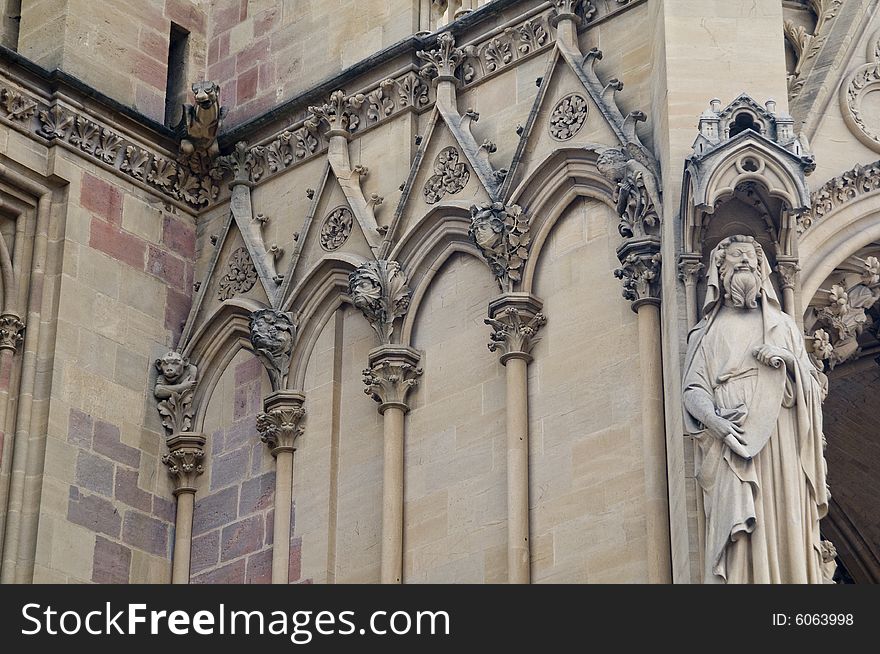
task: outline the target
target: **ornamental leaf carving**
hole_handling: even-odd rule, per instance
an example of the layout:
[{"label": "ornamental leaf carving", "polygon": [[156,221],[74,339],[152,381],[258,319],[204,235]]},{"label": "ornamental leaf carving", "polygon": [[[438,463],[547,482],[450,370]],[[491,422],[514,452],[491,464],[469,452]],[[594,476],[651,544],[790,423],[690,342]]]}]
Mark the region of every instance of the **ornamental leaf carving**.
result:
[{"label": "ornamental leaf carving", "polygon": [[400,101],[401,107],[412,107],[417,109],[429,104],[428,87],[424,80],[414,72],[408,73],[400,80],[398,94]]},{"label": "ornamental leaf carving", "polygon": [[106,163],[114,163],[121,149],[123,141],[121,137],[108,129],[105,128],[101,130],[100,143],[95,151],[95,155],[99,157]]},{"label": "ornamental leaf carving", "polygon": [[227,263],[225,275],[221,278],[218,287],[218,299],[222,301],[227,300],[237,295],[247,292],[253,288],[258,278],[258,274],[249,254],[245,247],[240,247],[232,252]]},{"label": "ornamental leaf carving", "polygon": [[380,344],[390,344],[395,320],[405,315],[409,307],[411,292],[399,263],[395,261],[375,260],[361,265],[349,275],[349,294],[355,307],[360,309],[378,336]]},{"label": "ornamental leaf carving", "polygon": [[167,159],[157,157],[154,161],[154,165],[150,171],[147,178],[150,183],[161,188],[166,191],[173,191],[174,184],[177,174],[177,166],[175,162]]},{"label": "ornamental leaf carving", "polygon": [[530,219],[517,204],[505,205],[499,202],[471,206],[471,225],[469,231],[469,236],[485,258],[502,291],[507,292],[512,291],[515,283],[521,281],[523,266],[528,257],[531,240],[530,229]]},{"label": "ornamental leaf carving", "polygon": [[462,62],[465,56],[463,51],[455,46],[455,38],[448,32],[444,32],[437,38],[437,48],[430,50],[416,52],[416,56],[426,62],[421,69],[422,76],[431,77],[436,76],[448,78],[453,78],[458,67]]},{"label": "ornamental leaf carving", "polygon": [[6,119],[24,121],[30,119],[34,114],[37,106],[36,102],[32,100],[28,97],[14,90],[7,88],[0,88],[0,101],[6,113]]},{"label": "ornamental leaf carving", "polygon": [[147,168],[151,158],[151,153],[138,147],[130,145],[126,147],[124,157],[121,166],[121,170],[128,173],[133,177],[143,180],[147,173]]},{"label": "ornamental leaf carving", "polygon": [[70,138],[70,143],[77,146],[82,150],[93,155],[98,143],[100,128],[98,125],[79,116],[77,116],[74,123],[74,128]]},{"label": "ornamental leaf carving", "polygon": [[447,194],[455,194],[464,189],[471,175],[465,162],[459,163],[460,154],[457,148],[452,145],[443,149],[435,159],[434,168],[434,175],[428,179],[423,190],[424,199],[427,204],[433,204],[438,202]]},{"label": "ornamental leaf carving", "polygon": [[377,122],[384,117],[390,116],[394,109],[394,102],[391,95],[391,92],[395,85],[394,80],[386,79],[380,83],[378,87],[366,95],[368,102],[367,117],[370,122]]},{"label": "ornamental leaf carving", "polygon": [[50,139],[58,138],[62,139],[66,138],[74,120],[73,114],[68,113],[60,106],[56,104],[47,110],[40,111],[38,115],[40,123],[39,133],[44,136]]},{"label": "ornamental leaf carving", "polygon": [[545,44],[548,38],[547,32],[539,20],[528,20],[523,25],[518,28],[520,43],[518,47],[519,52],[524,55],[538,49]]}]

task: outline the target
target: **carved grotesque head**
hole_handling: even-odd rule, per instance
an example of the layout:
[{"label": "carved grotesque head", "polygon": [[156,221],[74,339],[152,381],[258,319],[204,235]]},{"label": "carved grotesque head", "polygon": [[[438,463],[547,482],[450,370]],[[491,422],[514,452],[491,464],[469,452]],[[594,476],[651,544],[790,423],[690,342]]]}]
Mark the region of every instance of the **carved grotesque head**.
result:
[{"label": "carved grotesque head", "polygon": [[251,340],[256,349],[262,350],[274,356],[279,356],[286,353],[290,350],[294,337],[294,327],[287,314],[270,309],[262,309],[252,313],[250,322]]},{"label": "carved grotesque head", "polygon": [[195,101],[198,105],[204,109],[208,109],[214,104],[218,102],[219,91],[219,87],[217,83],[212,81],[201,81],[193,83],[191,88],[194,95]]},{"label": "carved grotesque head", "polygon": [[161,358],[156,360],[155,365],[162,376],[167,383],[175,383],[181,379],[187,366],[186,360],[176,351],[170,351]]},{"label": "carved grotesque head", "polygon": [[476,245],[482,250],[496,250],[502,243],[505,230],[505,220],[507,216],[502,203],[487,203],[479,206],[475,205],[471,208],[472,223],[470,233]]},{"label": "carved grotesque head", "polygon": [[763,267],[764,252],[759,243],[751,236],[736,235],[725,239],[716,247],[714,264],[719,270],[719,276],[723,289],[725,303],[735,308],[757,309],[757,300],[764,281],[761,274]]}]

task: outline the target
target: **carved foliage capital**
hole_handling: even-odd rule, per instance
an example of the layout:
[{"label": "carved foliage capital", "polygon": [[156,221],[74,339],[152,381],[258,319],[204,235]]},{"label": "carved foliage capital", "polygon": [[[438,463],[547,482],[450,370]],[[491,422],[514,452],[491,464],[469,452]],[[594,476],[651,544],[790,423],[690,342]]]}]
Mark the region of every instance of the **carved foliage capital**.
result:
[{"label": "carved foliage capital", "polygon": [[300,393],[288,391],[282,391],[271,394],[265,401],[265,411],[257,416],[256,424],[262,442],[266,443],[274,456],[283,451],[295,451],[295,441],[305,430],[299,425],[305,415],[304,402],[304,396]]},{"label": "carved foliage capital", "polygon": [[351,133],[357,130],[360,125],[360,116],[358,112],[366,100],[366,95],[359,93],[348,97],[343,90],[332,92],[327,102],[319,106],[310,106],[309,111],[311,115],[310,122],[316,126],[322,123],[328,124],[328,136],[342,135],[347,137]]},{"label": "carved foliage capital", "polygon": [[409,307],[411,292],[399,263],[395,261],[377,260],[362,264],[349,275],[349,294],[355,307],[361,310],[378,336],[380,345],[390,344],[395,320],[405,315]]},{"label": "carved foliage capital", "polygon": [[256,159],[253,151],[248,149],[247,142],[240,141],[235,144],[233,151],[229,154],[218,157],[215,163],[215,170],[214,175],[219,178],[225,170],[232,173],[233,177],[233,184],[241,183],[247,184],[251,182],[252,171],[256,163]]},{"label": "carved foliage capital", "polygon": [[780,284],[783,289],[794,289],[797,283],[798,278],[798,274],[801,268],[796,261],[787,261],[779,260],[775,269],[779,277]]},{"label": "carved foliage capital", "polygon": [[422,74],[426,76],[432,76],[436,75],[439,80],[455,80],[455,73],[465,58],[464,52],[459,48],[455,47],[455,40],[451,33],[445,32],[438,37],[436,49],[416,52],[417,57],[426,62],[421,69]]},{"label": "carved foliage capital", "polygon": [[403,346],[381,346],[370,352],[369,367],[363,371],[363,380],[366,386],[365,393],[379,403],[379,412],[383,414],[388,407],[399,407],[405,412],[409,410],[407,399],[409,392],[420,383],[418,379],[424,371],[418,365],[420,358],[419,352],[411,348]]},{"label": "carved foliage capital", "polygon": [[542,302],[532,295],[524,293],[506,293],[490,303],[489,316],[484,322],[493,329],[488,346],[489,351],[501,351],[501,363],[505,364],[510,358],[520,358],[531,361],[530,352],[538,340],[537,335],[541,327],[547,323],[547,317],[541,312]]},{"label": "carved foliage capital", "polygon": [[519,206],[514,204],[506,205],[500,202],[471,206],[471,225],[469,231],[470,238],[485,258],[498,282],[502,292],[512,292],[515,284],[521,281],[524,264],[528,257],[531,240],[530,231],[530,219]]},{"label": "carved foliage capital", "polygon": [[162,463],[168,467],[168,471],[174,486],[174,494],[177,495],[182,492],[195,493],[195,479],[204,472],[203,461],[205,455],[204,448],[206,440],[202,434],[182,433],[166,440],[170,452],[162,457]]},{"label": "carved foliage capital", "polygon": [[661,256],[659,250],[659,241],[652,239],[646,239],[641,241],[631,241],[624,244],[618,251],[618,257],[622,265],[614,271],[615,277],[622,280],[623,286],[622,296],[633,303],[632,307],[635,312],[641,304],[652,303],[660,303],[660,282]]},{"label": "carved foliage capital", "polygon": [[699,279],[699,273],[703,270],[704,266],[698,256],[690,257],[682,256],[679,261],[678,267],[679,273],[679,279],[684,282],[686,286],[696,285]]},{"label": "carved foliage capital", "polygon": [[0,315],[0,350],[5,349],[16,351],[18,346],[23,340],[23,332],[25,325],[16,314],[9,313]]}]

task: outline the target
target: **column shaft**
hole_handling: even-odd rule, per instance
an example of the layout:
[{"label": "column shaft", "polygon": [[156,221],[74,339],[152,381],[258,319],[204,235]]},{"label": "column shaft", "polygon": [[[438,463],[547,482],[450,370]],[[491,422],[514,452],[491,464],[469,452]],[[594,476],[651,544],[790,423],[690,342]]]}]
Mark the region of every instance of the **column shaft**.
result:
[{"label": "column shaft", "polygon": [[511,357],[506,362],[506,392],[508,516],[508,575],[510,583],[525,584],[530,583],[529,510],[529,479],[528,458],[529,454],[528,421],[527,359],[523,357]]},{"label": "column shaft", "polygon": [[195,491],[187,489],[177,493],[177,503],[175,527],[175,539],[174,554],[172,564],[172,584],[188,584],[190,579],[191,544],[192,540],[192,528]]},{"label": "column shaft", "polygon": [[402,577],[403,508],[404,494],[404,459],[403,455],[404,437],[404,410],[397,406],[388,406],[384,412],[384,448],[383,481],[382,537],[381,554],[381,582],[387,584],[401,583]]},{"label": "column shaft", "polygon": [[648,581],[652,583],[672,583],[668,501],[665,426],[662,377],[660,307],[654,302],[643,302],[638,307],[639,347],[642,384],[642,420],[644,463],[646,488],[648,561]]},{"label": "column shaft", "polygon": [[292,449],[277,451],[276,458],[276,472],[275,505],[273,531],[272,584],[289,584],[290,529],[291,521],[293,474],[293,463],[294,453]]}]

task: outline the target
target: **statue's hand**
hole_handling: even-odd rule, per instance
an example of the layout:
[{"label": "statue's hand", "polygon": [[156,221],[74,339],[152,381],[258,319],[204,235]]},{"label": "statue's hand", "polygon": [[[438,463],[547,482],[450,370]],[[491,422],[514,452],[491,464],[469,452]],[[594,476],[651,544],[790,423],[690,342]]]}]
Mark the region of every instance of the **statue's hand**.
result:
[{"label": "statue's hand", "polygon": [[194,389],[197,384],[197,380],[195,379],[185,381],[182,385],[184,390],[190,390]]},{"label": "statue's hand", "polygon": [[707,418],[704,425],[709,432],[715,437],[723,441],[727,436],[731,436],[743,444],[742,435],[744,431],[741,427],[734,422],[717,415],[712,415]]},{"label": "statue's hand", "polygon": [[795,363],[793,354],[787,349],[772,345],[765,345],[757,346],[753,351],[754,357],[762,364],[776,368],[778,368],[784,364],[790,369],[794,369]]}]

